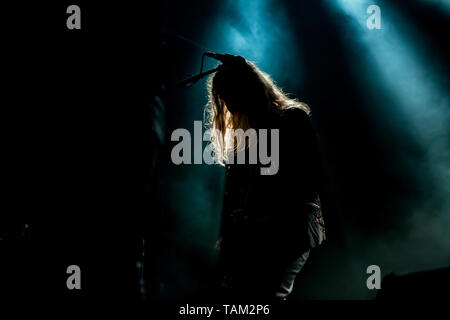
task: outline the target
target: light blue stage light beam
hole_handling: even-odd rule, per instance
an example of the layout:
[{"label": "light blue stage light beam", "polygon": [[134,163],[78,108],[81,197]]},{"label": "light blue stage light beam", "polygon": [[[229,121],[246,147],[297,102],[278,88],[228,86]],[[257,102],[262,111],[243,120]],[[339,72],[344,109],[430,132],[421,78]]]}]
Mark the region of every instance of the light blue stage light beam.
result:
[{"label": "light blue stage light beam", "polygon": [[243,56],[249,60],[255,62],[262,70],[267,72],[281,85],[293,90],[301,83],[301,57],[299,49],[286,11],[281,2],[273,0],[226,0],[219,9],[219,13],[209,29],[206,42],[208,46],[219,52],[226,52]]},{"label": "light blue stage light beam", "polygon": [[[436,61],[416,27],[399,12],[390,7],[383,1],[351,0],[329,0],[328,4],[337,12],[336,18],[345,19],[341,25],[348,42],[358,47],[357,55],[364,55],[364,59],[357,59],[365,62],[363,67],[357,63],[353,65],[360,78],[361,84],[369,89],[373,97],[383,96],[386,92],[375,91],[385,87],[390,99],[379,99],[384,103],[376,105],[376,110],[366,110],[374,117],[379,116],[378,124],[399,126],[387,131],[393,133],[405,130],[423,152],[419,157],[409,154],[406,146],[402,154],[403,169],[411,175],[420,176],[426,175],[433,184],[419,185],[426,197],[418,203],[405,208],[408,212],[412,237],[423,232],[426,236],[428,242],[417,242],[417,253],[435,257],[433,261],[438,261],[441,252],[450,250],[448,239],[450,235],[450,155],[450,94],[447,90],[449,78],[445,71],[445,62]],[[369,15],[366,10],[371,5],[378,5],[381,10],[381,29],[368,30],[366,23]],[[426,247],[427,243],[436,244],[436,252],[430,253],[431,248]],[[386,118],[397,119],[393,121],[385,121]],[[433,192],[425,189],[432,186]],[[349,45],[349,52],[353,49]],[[381,127],[380,135],[384,131]],[[427,233],[422,230],[427,229]]]},{"label": "light blue stage light beam", "polygon": [[[434,61],[412,26],[399,14],[390,10],[382,1],[377,2],[365,0],[337,0],[328,2],[335,4],[336,8],[352,18],[356,23],[352,31],[353,36],[360,39],[367,51],[365,52],[375,64],[373,68],[378,71],[382,78],[375,81],[383,81],[391,91],[392,95],[396,100],[392,105],[402,108],[402,113],[408,117],[407,122],[411,123],[416,137],[420,142],[422,146],[430,146],[440,141],[439,149],[448,146],[448,140],[444,139],[449,129],[449,113],[450,105],[449,94],[445,88],[445,83],[448,76],[438,69],[438,64]],[[369,6],[374,4],[379,5],[381,12],[381,30],[368,30],[366,23],[367,19],[370,15],[366,11]],[[362,72],[369,79],[374,76]]]}]

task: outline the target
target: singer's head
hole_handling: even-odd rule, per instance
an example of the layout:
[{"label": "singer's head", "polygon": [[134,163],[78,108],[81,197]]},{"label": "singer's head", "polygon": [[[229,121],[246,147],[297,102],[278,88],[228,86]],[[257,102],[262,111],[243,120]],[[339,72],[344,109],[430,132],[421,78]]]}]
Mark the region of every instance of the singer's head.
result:
[{"label": "singer's head", "polygon": [[228,151],[238,148],[228,133],[229,130],[243,129],[244,131],[250,128],[262,128],[267,118],[281,110],[291,108],[300,108],[309,113],[309,109],[307,105],[295,99],[290,98],[279,88],[275,84],[269,75],[257,68],[255,64],[239,57],[239,61],[219,70],[210,77],[207,83],[209,98],[206,110],[207,114],[207,120],[212,131],[211,142],[219,163],[226,163]]}]

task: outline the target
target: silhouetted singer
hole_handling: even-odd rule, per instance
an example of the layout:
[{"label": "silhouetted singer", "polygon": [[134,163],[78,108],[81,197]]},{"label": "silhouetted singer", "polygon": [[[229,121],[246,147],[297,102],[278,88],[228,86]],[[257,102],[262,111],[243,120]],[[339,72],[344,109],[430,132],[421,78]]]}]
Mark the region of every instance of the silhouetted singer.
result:
[{"label": "silhouetted singer", "polygon": [[[258,69],[254,64],[239,56],[226,55],[221,68],[208,78],[209,102],[206,109],[207,119],[212,130],[211,143],[217,162],[226,166],[226,178],[220,239],[218,241],[221,297],[251,299],[285,300],[292,291],[295,279],[306,262],[312,249],[325,240],[325,232],[318,192],[319,187],[320,163],[317,138],[309,116],[310,110],[306,104],[289,97],[273,83],[270,76]],[[252,164],[248,161],[244,164],[236,163],[236,156],[240,151],[249,155],[252,144],[260,148],[260,142],[247,136],[232,135],[237,128],[245,131],[249,129],[279,129],[279,167],[275,174],[261,175],[261,163]],[[273,149],[269,143],[268,151]]]}]

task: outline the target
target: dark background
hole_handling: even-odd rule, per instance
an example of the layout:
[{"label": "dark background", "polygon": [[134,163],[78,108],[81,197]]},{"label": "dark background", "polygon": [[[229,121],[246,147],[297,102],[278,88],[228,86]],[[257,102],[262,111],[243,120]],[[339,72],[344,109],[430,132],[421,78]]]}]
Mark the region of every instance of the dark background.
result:
[{"label": "dark background", "polygon": [[[365,5],[345,9],[330,1],[273,1],[248,2],[210,1],[94,2],[18,4],[4,7],[4,96],[3,109],[4,207],[2,214],[2,289],[13,297],[36,299],[42,298],[117,301],[140,300],[136,263],[145,249],[146,299],[186,299],[201,296],[213,275],[216,254],[213,247],[219,228],[224,168],[206,165],[174,166],[170,160],[170,133],[176,128],[193,129],[193,120],[202,120],[206,98],[205,79],[189,88],[173,88],[169,85],[199,71],[202,52],[208,50],[241,54],[268,72],[283,89],[309,104],[321,143],[327,187],[323,198],[329,240],[313,253],[297,283],[293,299],[373,299],[377,293],[366,288],[366,266],[378,264],[384,276],[391,272],[407,273],[450,266],[449,99],[449,47],[447,39],[450,13],[444,2],[414,1],[374,1],[382,10],[382,30],[369,30],[359,23],[366,20]],[[152,128],[156,95],[165,103],[165,143],[161,145]],[[69,264],[81,265],[83,290],[74,293],[65,289],[66,269]],[[82,30],[66,30],[66,7],[78,3],[82,13]]]}]

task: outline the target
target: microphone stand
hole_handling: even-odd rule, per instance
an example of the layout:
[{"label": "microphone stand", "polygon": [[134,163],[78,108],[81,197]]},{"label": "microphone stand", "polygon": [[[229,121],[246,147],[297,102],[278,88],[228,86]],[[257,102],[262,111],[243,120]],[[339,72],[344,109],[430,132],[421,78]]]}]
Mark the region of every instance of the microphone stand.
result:
[{"label": "microphone stand", "polygon": [[225,66],[223,65],[219,65],[219,66],[211,70],[204,72],[202,72],[196,75],[180,81],[176,82],[173,86],[178,87],[188,87],[196,82],[201,79],[208,75],[218,71],[221,69],[225,68]]}]

